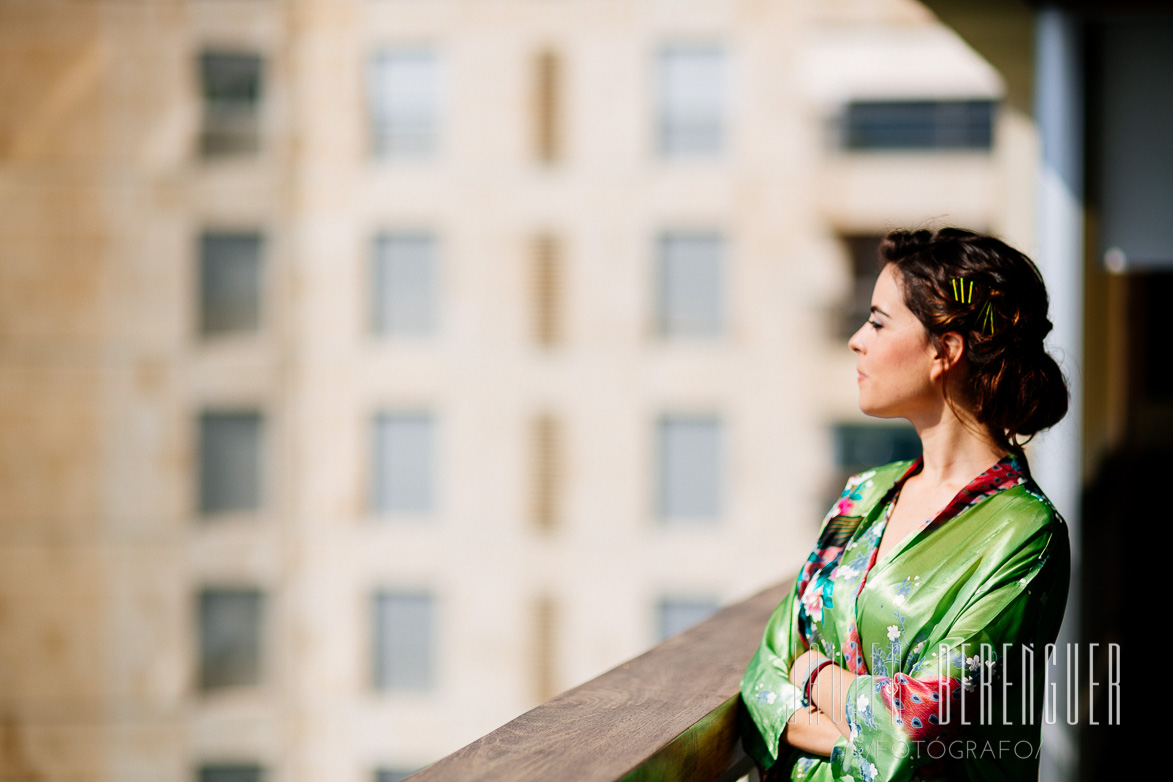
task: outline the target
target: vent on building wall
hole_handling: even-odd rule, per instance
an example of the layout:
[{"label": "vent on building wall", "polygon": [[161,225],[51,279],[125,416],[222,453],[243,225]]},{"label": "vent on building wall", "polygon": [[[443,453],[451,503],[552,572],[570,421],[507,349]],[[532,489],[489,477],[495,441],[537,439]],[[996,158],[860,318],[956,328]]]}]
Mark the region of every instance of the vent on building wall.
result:
[{"label": "vent on building wall", "polygon": [[556,418],[549,414],[541,414],[535,418],[532,425],[533,473],[532,517],[534,525],[540,530],[547,531],[555,529],[559,523],[559,500],[561,472],[559,462],[559,453],[561,449],[559,426]]},{"label": "vent on building wall", "polygon": [[535,93],[536,151],[539,161],[546,163],[556,162],[562,155],[561,142],[561,94],[560,89],[562,74],[561,60],[558,54],[551,50],[543,50],[537,55],[535,64],[536,78]]},{"label": "vent on building wall", "polygon": [[535,694],[538,702],[545,702],[559,692],[555,668],[556,649],[555,644],[557,625],[557,604],[550,595],[541,595],[535,600],[533,608],[535,633],[534,638],[534,661],[533,670]]},{"label": "vent on building wall", "polygon": [[558,343],[561,337],[561,245],[557,238],[549,235],[540,235],[533,242],[533,320],[534,338],[540,346],[549,347]]}]

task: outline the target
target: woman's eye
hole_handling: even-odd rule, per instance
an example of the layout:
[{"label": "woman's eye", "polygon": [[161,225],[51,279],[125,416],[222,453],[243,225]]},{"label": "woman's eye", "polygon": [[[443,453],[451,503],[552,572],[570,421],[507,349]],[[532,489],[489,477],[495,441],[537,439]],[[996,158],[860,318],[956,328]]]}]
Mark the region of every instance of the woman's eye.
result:
[{"label": "woman's eye", "polygon": [[872,319],[868,319],[867,324],[871,325],[874,329],[878,329],[882,328],[882,324],[877,321],[878,320]]}]

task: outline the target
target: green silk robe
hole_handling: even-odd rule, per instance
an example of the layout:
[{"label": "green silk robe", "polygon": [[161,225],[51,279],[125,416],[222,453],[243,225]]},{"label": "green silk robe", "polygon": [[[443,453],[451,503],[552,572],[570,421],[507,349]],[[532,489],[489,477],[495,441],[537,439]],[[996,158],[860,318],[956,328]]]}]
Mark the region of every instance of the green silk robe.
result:
[{"label": "green silk robe", "polygon": [[[789,596],[775,610],[741,684],[742,697],[752,722],[743,732],[747,749],[767,772],[765,779],[878,781],[883,780],[1037,780],[1045,671],[1045,646],[1055,640],[1066,602],[1070,556],[1066,524],[1031,480],[1022,454],[1011,454],[963,489],[950,504],[877,562],[877,551],[892,500],[905,479],[920,468],[919,461],[890,464],[852,477],[824,523],[819,540]],[[787,721],[804,703],[802,692],[787,680],[794,658],[812,646],[858,677],[849,685],[846,716],[852,739],[840,738],[830,758],[805,753],[780,742]]]}]

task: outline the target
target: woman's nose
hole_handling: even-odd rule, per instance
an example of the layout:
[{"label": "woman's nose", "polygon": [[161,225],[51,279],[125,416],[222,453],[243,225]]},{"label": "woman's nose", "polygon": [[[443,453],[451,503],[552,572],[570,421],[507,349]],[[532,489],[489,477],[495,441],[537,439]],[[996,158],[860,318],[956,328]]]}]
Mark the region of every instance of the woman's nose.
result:
[{"label": "woman's nose", "polygon": [[866,325],[860,327],[851,337],[848,342],[848,346],[853,352],[858,353],[862,352],[863,348],[862,337],[862,332]]}]

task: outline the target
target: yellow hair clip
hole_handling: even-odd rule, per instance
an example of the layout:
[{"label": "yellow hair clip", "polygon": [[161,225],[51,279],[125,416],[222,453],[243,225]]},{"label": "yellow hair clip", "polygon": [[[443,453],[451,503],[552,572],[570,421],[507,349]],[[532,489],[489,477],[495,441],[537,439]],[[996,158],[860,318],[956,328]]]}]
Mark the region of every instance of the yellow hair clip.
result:
[{"label": "yellow hair clip", "polygon": [[968,291],[965,280],[960,278],[954,278],[951,280],[954,300],[963,303],[972,303],[973,281],[969,281]]}]

